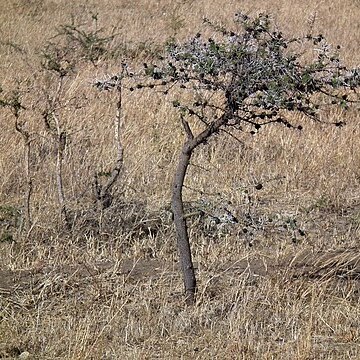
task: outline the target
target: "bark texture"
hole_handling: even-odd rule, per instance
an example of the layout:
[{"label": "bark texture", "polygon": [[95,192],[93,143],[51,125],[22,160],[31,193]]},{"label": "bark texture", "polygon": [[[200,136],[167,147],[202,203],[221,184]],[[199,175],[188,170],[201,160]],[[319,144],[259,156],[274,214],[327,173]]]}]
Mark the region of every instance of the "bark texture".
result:
[{"label": "bark texture", "polygon": [[182,148],[179,158],[174,179],[172,191],[172,210],[174,217],[174,221],[177,238],[177,242],[185,290],[186,303],[190,304],[195,303],[196,285],[196,279],[194,267],[192,259],[191,249],[187,225],[184,212],[182,192],[187,171],[193,151],[201,144],[207,141],[213,134],[217,133],[222,126],[226,124],[229,118],[228,114],[226,112],[225,114],[205,128],[204,130],[194,137],[194,136],[187,121],[182,118],[183,127],[187,135],[187,139]]}]

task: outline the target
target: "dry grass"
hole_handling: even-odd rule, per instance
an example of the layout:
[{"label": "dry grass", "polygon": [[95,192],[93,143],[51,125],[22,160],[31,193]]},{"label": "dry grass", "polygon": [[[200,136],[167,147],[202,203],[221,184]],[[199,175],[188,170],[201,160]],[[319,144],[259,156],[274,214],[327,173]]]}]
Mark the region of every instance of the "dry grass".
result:
[{"label": "dry grass", "polygon": [[[322,115],[333,123],[343,119],[348,125],[342,128],[327,127],[293,116],[305,128],[301,133],[274,126],[254,136],[239,134],[242,144],[229,137],[217,138],[197,153],[187,179],[185,195],[188,201],[206,198],[214,202],[229,201],[240,223],[223,236],[211,236],[195,222],[190,228],[200,290],[196,306],[186,309],[182,297],[182,281],[178,270],[175,239],[171,223],[161,219],[160,210],[169,204],[171,181],[179,146],[183,138],[176,113],[163,97],[144,91],[125,94],[123,138],[125,150],[125,171],[116,189],[114,204],[101,215],[102,229],[98,230],[99,214],[94,212],[91,186],[94,172],[110,170],[114,160],[113,130],[114,98],[108,94],[97,93],[89,84],[93,79],[118,70],[116,61],[102,61],[97,68],[83,66],[77,76],[68,80],[66,97],[78,96],[84,107],[80,109],[64,109],[61,114],[62,122],[71,135],[66,152],[65,188],[69,206],[78,219],[72,232],[64,230],[59,220],[54,171],[55,165],[54,144],[43,128],[38,86],[25,98],[29,107],[24,116],[35,137],[32,164],[34,171],[33,228],[29,237],[19,233],[16,214],[22,207],[25,186],[22,143],[9,113],[1,109],[0,175],[0,358],[14,358],[45,359],[188,359],[360,359],[359,246],[360,224],[360,173],[359,112],[355,109],[345,112],[334,110]],[[79,21],[86,19],[89,10],[99,13],[99,22],[119,34],[114,43],[123,57],[131,57],[140,64],[172,36],[182,39],[199,31],[204,16],[229,24],[236,6],[235,1],[95,1],[79,2],[36,0],[0,1],[0,82],[4,88],[12,88],[16,77],[30,79],[36,65],[36,53],[46,39],[55,34],[55,26],[69,22],[72,13]],[[318,20],[314,26],[333,43],[343,45],[343,58],[348,66],[359,64],[359,34],[360,2],[353,0],[324,2],[308,1],[283,1],[243,2],[242,9],[253,13],[266,10],[274,14],[277,23],[288,33],[305,32],[307,19],[315,13]],[[264,186],[259,191],[254,188],[259,182]],[[16,46],[28,54],[20,54]]]}]

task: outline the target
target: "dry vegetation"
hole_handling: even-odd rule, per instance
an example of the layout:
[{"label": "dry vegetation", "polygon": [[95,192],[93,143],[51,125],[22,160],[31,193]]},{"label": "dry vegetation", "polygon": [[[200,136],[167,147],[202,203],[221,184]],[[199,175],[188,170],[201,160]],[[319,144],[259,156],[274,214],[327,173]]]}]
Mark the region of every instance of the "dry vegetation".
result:
[{"label": "dry vegetation", "polygon": [[[90,12],[98,13],[99,24],[117,34],[111,45],[116,53],[111,59],[102,59],[96,66],[83,64],[76,75],[66,80],[66,99],[75,96],[82,107],[61,110],[61,119],[70,136],[65,152],[64,187],[70,210],[76,221],[71,231],[65,229],[60,220],[56,189],[54,143],[44,128],[41,116],[41,79],[25,97],[28,108],[22,115],[34,137],[31,164],[34,173],[32,210],[33,226],[27,235],[21,227],[21,212],[26,184],[24,175],[23,144],[14,126],[14,119],[7,109],[0,109],[0,358],[59,359],[331,359],[360,359],[360,269],[359,248],[360,226],[360,174],[359,109],[327,111],[321,115],[329,121],[347,123],[343,128],[313,124],[300,117],[293,119],[305,128],[300,132],[274,125],[254,136],[239,133],[241,143],[228,136],[218,137],[196,154],[186,184],[185,196],[188,201],[204,199],[213,203],[231,202],[231,209],[240,222],[222,235],[194,220],[190,230],[200,289],[196,305],[186,309],[182,296],[182,281],[178,270],[175,237],[171,223],[161,216],[169,204],[170,187],[178,150],[183,138],[178,116],[172,106],[155,93],[144,90],[124,93],[122,138],[125,149],[123,174],[115,187],[113,205],[101,213],[94,211],[92,184],[95,171],[109,171],[113,165],[115,148],[113,138],[114,97],[91,88],[92,80],[119,70],[119,61],[126,58],[136,66],[155,55],[171,36],[181,40],[199,31],[203,16],[228,24],[239,4],[235,1],[125,1],[95,1],[1,0],[0,5],[0,84],[5,89],[14,88],[16,78],[31,80],[38,62],[37,52],[56,31],[56,26],[69,23],[72,15],[78,21],[88,21]],[[351,67],[359,64],[360,4],[359,0],[339,0],[328,2],[292,1],[243,1],[241,10],[250,12],[269,11],[286,33],[306,32],[308,18],[316,13],[315,32],[323,32],[331,43],[341,44],[344,62]]]}]

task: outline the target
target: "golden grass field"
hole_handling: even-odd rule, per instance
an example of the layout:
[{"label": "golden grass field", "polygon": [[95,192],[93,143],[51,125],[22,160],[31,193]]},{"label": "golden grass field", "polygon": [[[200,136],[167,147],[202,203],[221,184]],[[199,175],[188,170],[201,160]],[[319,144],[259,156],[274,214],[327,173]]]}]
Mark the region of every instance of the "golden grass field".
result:
[{"label": "golden grass field", "polygon": [[[240,222],[225,234],[208,234],[196,222],[189,226],[199,287],[196,305],[185,307],[174,232],[171,222],[161,220],[159,213],[170,203],[171,185],[179,149],[184,138],[178,115],[167,98],[147,90],[124,92],[122,138],[124,149],[124,170],[115,188],[113,205],[102,213],[94,213],[92,185],[95,172],[111,170],[115,157],[113,127],[115,95],[96,91],[90,83],[119,71],[119,63],[124,59],[135,68],[158,52],[169,38],[185,39],[201,30],[203,16],[224,24],[232,24],[234,12],[241,10],[253,15],[263,11],[271,13],[276,23],[288,34],[306,33],[308,19],[315,16],[315,32],[322,32],[333,45],[341,44],[344,63],[350,67],[360,64],[360,0],[313,1],[254,1],[154,0],[106,0],[98,1],[0,0],[0,84],[5,92],[15,88],[17,78],[31,88],[24,98],[26,109],[21,116],[32,136],[31,170],[33,178],[32,227],[28,233],[23,231],[21,219],[26,183],[24,172],[24,145],[14,126],[14,118],[8,109],[0,109],[0,359],[7,359],[306,359],[360,359],[360,151],[359,104],[346,111],[334,108],[321,114],[327,122],[347,122],[342,128],[312,122],[299,115],[293,115],[292,121],[303,126],[303,131],[288,130],[274,124],[255,135],[238,134],[241,143],[223,134],[196,152],[186,180],[185,199],[190,202],[202,199],[215,203],[227,202]],[[39,51],[62,24],[86,22],[97,12],[99,26],[117,34],[111,45],[118,50],[118,58],[100,60],[96,66],[82,64],[75,75],[66,79],[63,97],[67,105],[60,110],[62,125],[69,135],[64,162],[64,188],[68,206],[77,221],[70,231],[65,229],[60,220],[55,173],[55,143],[43,126],[44,86],[53,89],[50,78],[39,72]],[[94,220],[102,223],[100,230],[94,231]]]}]

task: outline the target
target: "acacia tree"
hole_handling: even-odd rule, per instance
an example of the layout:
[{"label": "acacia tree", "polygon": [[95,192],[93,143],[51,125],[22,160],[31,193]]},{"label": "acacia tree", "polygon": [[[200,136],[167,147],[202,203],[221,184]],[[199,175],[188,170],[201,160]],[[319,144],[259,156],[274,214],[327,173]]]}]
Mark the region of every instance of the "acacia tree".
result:
[{"label": "acacia tree", "polygon": [[[287,37],[273,26],[269,15],[261,14],[252,18],[240,12],[235,17],[235,30],[229,30],[217,25],[206,19],[204,21],[213,33],[213,37],[205,39],[200,33],[185,43],[169,45],[165,56],[159,64],[145,65],[145,73],[153,80],[137,86],[154,88],[155,84],[165,86],[164,94],[180,94],[173,89],[183,89],[189,99],[189,93],[193,94],[193,100],[187,101],[178,96],[172,104],[180,110],[181,125],[187,135],[180,152],[172,189],[172,206],[187,303],[194,303],[196,288],[196,279],[192,259],[188,231],[184,211],[182,192],[185,178],[192,154],[201,144],[206,144],[212,136],[221,132],[233,134],[235,130],[253,133],[260,131],[266,126],[275,123],[294,129],[302,130],[302,126],[294,124],[287,119],[289,113],[296,112],[306,115],[309,120],[320,121],[319,112],[323,106],[339,105],[347,108],[348,104],[359,100],[356,91],[360,84],[360,68],[350,69],[343,66],[339,58],[340,47],[332,48],[326,41],[323,35],[308,34],[300,37]],[[343,123],[333,123],[339,127]]]}]

